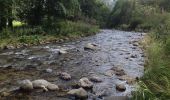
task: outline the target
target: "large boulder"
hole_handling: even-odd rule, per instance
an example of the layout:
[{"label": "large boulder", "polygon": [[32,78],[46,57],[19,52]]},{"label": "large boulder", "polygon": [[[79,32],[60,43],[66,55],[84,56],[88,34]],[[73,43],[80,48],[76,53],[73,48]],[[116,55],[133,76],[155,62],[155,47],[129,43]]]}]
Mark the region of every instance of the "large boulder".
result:
[{"label": "large boulder", "polygon": [[89,95],[88,94],[83,88],[78,88],[80,89],[75,89],[71,90],[66,94],[74,96],[81,98],[85,98]]},{"label": "large boulder", "polygon": [[20,82],[19,81],[20,87],[21,89],[26,90],[32,90],[33,89],[33,85],[31,81],[29,80],[24,80]]},{"label": "large boulder", "polygon": [[92,88],[93,86],[93,84],[88,78],[84,77],[85,78],[81,78],[79,81],[79,85],[84,88]]}]

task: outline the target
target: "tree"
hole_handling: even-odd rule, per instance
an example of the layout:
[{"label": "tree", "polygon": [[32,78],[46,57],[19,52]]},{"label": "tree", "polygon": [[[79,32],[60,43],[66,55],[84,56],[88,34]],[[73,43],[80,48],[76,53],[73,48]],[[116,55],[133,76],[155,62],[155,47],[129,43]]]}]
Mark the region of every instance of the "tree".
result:
[{"label": "tree", "polygon": [[8,27],[6,26],[11,27],[12,27],[12,22],[13,18],[12,9],[13,5],[12,5],[14,0],[0,0],[0,12],[1,10],[0,17],[0,30],[3,28]]}]

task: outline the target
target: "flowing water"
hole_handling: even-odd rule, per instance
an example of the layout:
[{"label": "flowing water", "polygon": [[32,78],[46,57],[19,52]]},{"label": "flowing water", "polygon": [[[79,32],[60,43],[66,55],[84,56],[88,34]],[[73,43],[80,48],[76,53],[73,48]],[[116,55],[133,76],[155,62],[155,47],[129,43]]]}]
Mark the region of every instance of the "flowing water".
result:
[{"label": "flowing water", "polygon": [[[117,91],[114,84],[121,83],[126,83],[126,82],[118,79],[118,76],[114,75],[110,77],[104,74],[114,66],[121,66],[128,76],[135,77],[142,77],[144,70],[144,66],[143,68],[144,62],[143,51],[138,47],[133,45],[132,41],[138,41],[143,38],[144,33],[128,32],[121,31],[115,30],[101,30],[101,32],[93,36],[88,37],[73,41],[62,43],[54,43],[43,45],[35,46],[27,48],[23,48],[14,50],[5,50],[0,52],[0,67],[1,65],[0,72],[0,91],[14,89],[18,87],[18,82],[25,79],[35,80],[36,79],[45,79],[55,84],[59,85],[62,91],[51,91],[47,92],[33,91],[30,93],[15,92],[9,96],[3,99],[12,100],[74,100],[75,98],[67,96],[64,91],[67,90],[72,89],[74,84],[78,82],[80,78],[85,77],[89,77],[94,74],[98,76],[103,79],[103,83],[95,83],[93,90],[89,90],[89,95],[88,100],[92,100],[94,93],[102,91],[106,91],[106,95],[102,97],[94,100],[99,100],[111,96],[130,96],[136,85],[133,85],[126,84],[126,92],[121,92]],[[72,75],[72,81],[65,81],[58,78],[57,73],[59,72],[66,72]],[[84,46],[88,43],[94,43],[99,45],[99,49],[95,50],[84,50]],[[68,54],[59,55],[58,52],[59,49],[64,49],[68,51]],[[52,69],[54,71],[51,73],[47,73],[43,71],[48,68]],[[136,55],[136,57],[131,57],[131,55]]]}]

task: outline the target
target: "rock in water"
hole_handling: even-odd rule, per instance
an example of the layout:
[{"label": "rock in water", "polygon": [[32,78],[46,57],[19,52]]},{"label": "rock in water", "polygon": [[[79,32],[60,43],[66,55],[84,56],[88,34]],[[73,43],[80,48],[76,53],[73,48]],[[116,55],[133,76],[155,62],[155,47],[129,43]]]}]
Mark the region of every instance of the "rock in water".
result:
[{"label": "rock in water", "polygon": [[74,89],[69,91],[67,94],[75,96],[81,98],[85,98],[89,95],[88,94],[83,88],[78,88],[80,89]]},{"label": "rock in water", "polygon": [[49,84],[49,82],[45,80],[41,79],[33,81],[32,80],[33,87],[36,88],[40,88],[46,91],[48,91],[47,87]]},{"label": "rock in water", "polygon": [[116,89],[121,92],[123,92],[127,89],[126,88],[124,84],[116,84]]},{"label": "rock in water", "polygon": [[24,90],[32,90],[33,89],[33,85],[31,81],[29,80],[24,80],[19,83],[20,84],[20,88]]},{"label": "rock in water", "polygon": [[59,90],[59,87],[58,86],[47,81],[42,79],[40,79],[38,80],[32,81],[33,87],[36,88],[40,88],[46,91],[51,90],[55,91],[53,90]]},{"label": "rock in water", "polygon": [[59,50],[59,54],[67,54],[67,51],[63,50]]},{"label": "rock in water", "polygon": [[102,79],[96,76],[93,76],[89,79],[94,82],[100,82],[98,83],[102,82]]},{"label": "rock in water", "polygon": [[49,83],[51,84],[48,84],[47,88],[52,91],[54,91],[59,90],[59,87],[57,85],[53,84]]},{"label": "rock in water", "polygon": [[96,50],[97,48],[97,44],[89,43],[85,45],[84,49],[87,50]]},{"label": "rock in water", "polygon": [[47,73],[52,73],[53,71],[53,70],[49,68],[44,71]]},{"label": "rock in water", "polygon": [[71,75],[65,72],[60,72],[59,75],[61,79],[67,80],[71,80]]},{"label": "rock in water", "polygon": [[105,75],[111,77],[114,75],[114,71],[113,70],[109,70],[107,71],[106,71]]},{"label": "rock in water", "polygon": [[92,88],[93,87],[93,83],[91,81],[90,82],[88,78],[84,77],[85,78],[81,78],[79,81],[79,85],[84,88]]},{"label": "rock in water", "polygon": [[118,67],[114,67],[110,69],[114,71],[114,72],[117,76],[121,76],[126,75],[125,71],[122,69]]}]

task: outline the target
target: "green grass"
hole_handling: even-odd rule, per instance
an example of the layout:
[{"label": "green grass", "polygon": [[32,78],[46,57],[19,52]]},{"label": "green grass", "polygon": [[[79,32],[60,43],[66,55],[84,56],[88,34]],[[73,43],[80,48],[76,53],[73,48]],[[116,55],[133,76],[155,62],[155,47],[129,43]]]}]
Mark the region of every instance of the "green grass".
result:
[{"label": "green grass", "polygon": [[[150,37],[151,40],[147,41],[147,43],[143,45],[147,46],[146,47],[145,49],[147,54],[148,54],[148,62],[146,66],[145,67],[146,70],[144,75],[139,84],[138,91],[134,93],[134,100],[169,100],[170,96],[170,63],[170,59],[166,53],[167,53],[165,47],[166,49],[166,45],[170,45],[169,42],[165,43],[161,40],[155,39],[152,37]],[[169,48],[168,51],[170,50]]]},{"label": "green grass", "polygon": [[99,31],[99,27],[95,26],[96,25],[91,25],[87,23],[79,21],[77,22],[68,21],[64,21],[56,22],[53,26],[49,27],[45,27],[42,25],[43,26],[30,27],[20,22],[14,21],[15,26],[19,26],[18,27],[14,27],[14,29],[11,29],[7,28],[3,29],[0,33],[0,48],[5,48],[3,47],[10,46],[19,47],[23,45],[24,44],[31,45],[42,44],[48,42],[52,42],[57,41],[61,39],[63,39],[63,40],[67,38],[67,40],[70,39],[81,38],[79,37],[88,36],[94,34]]}]

